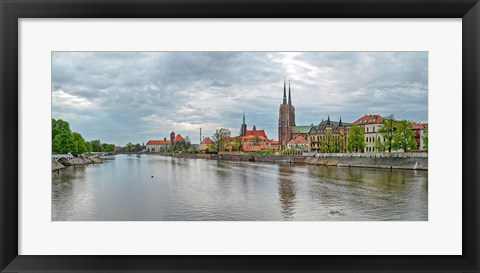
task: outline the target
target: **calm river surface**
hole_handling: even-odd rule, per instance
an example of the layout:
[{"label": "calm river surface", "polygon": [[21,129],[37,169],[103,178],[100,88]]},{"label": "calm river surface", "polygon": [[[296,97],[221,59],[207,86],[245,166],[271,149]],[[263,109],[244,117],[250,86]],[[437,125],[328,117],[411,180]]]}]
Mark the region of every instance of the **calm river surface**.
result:
[{"label": "calm river surface", "polygon": [[280,221],[284,220],[307,221],[368,220],[428,220],[428,173],[423,171],[410,171],[352,168],[328,167],[309,165],[288,165],[263,163],[171,158],[155,155],[118,155],[100,165],[91,165],[61,170],[60,174],[52,173],[52,221],[108,221],[112,220],[133,221],[208,221],[216,220],[225,221],[233,220],[248,221]]}]

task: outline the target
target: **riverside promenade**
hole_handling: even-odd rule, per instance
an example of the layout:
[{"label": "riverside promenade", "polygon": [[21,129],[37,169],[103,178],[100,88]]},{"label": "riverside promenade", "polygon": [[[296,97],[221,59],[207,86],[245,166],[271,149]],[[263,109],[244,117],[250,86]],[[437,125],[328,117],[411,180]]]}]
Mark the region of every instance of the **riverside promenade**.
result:
[{"label": "riverside promenade", "polygon": [[392,169],[415,170],[428,171],[428,155],[424,153],[413,154],[393,153],[389,155],[387,153],[369,154],[316,154],[292,155],[253,155],[240,152],[226,152],[217,154],[198,154],[180,153],[175,155],[175,157],[182,158],[196,158],[218,160],[241,161],[277,163],[300,164],[304,164],[326,166],[347,167],[370,168]]}]

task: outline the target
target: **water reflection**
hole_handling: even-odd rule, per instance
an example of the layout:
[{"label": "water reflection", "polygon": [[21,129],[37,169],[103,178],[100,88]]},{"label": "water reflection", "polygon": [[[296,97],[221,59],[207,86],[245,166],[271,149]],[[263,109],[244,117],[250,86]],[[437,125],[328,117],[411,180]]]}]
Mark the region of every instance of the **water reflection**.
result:
[{"label": "water reflection", "polygon": [[233,220],[248,221],[289,221],[386,220],[428,220],[428,172],[412,171],[328,167],[322,166],[220,161],[199,159],[182,159],[150,155],[136,156],[121,155],[100,165],[92,165],[84,167],[68,168],[52,175],[52,221],[81,220],[108,221],[112,220],[157,221],[229,221]]},{"label": "water reflection", "polygon": [[295,201],[295,186],[292,177],[293,171],[294,169],[289,166],[284,165],[280,165],[278,169],[279,181],[279,199],[281,203],[283,219],[288,220],[292,220],[295,213],[295,207],[294,209]]}]

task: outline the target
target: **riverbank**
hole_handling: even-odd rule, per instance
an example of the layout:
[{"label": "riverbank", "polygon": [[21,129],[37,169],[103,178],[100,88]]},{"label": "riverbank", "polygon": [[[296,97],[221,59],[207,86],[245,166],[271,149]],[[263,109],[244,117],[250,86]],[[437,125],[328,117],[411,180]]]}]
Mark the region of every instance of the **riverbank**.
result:
[{"label": "riverbank", "polygon": [[194,154],[180,153],[175,156],[179,158],[199,158],[217,160],[242,161],[278,163],[299,164],[304,164],[324,166],[349,167],[364,168],[396,169],[411,170],[417,170],[428,171],[428,158],[376,157],[378,158],[370,157],[310,157],[298,155],[297,156],[279,155],[259,155],[237,154]]},{"label": "riverbank", "polygon": [[87,157],[83,158],[74,158],[70,159],[64,158],[60,158],[58,161],[52,158],[52,172],[57,171],[58,171],[67,167],[68,166],[86,165],[93,164],[101,164],[104,162],[100,159],[95,157]]}]

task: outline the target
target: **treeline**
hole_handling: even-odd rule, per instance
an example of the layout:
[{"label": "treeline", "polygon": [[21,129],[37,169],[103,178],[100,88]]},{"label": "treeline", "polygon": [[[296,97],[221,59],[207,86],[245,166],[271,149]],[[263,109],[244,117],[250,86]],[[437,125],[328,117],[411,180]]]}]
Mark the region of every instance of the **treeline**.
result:
[{"label": "treeline", "polygon": [[122,152],[130,153],[135,152],[141,152],[145,150],[146,148],[145,144],[136,143],[136,144],[129,143],[124,147],[122,147]]},{"label": "treeline", "polygon": [[80,133],[71,131],[69,123],[66,121],[59,119],[58,120],[52,119],[52,154],[66,154],[70,153],[76,155],[93,152],[113,152],[115,149],[115,145],[111,144],[103,143],[99,140],[85,141],[85,140]]}]

